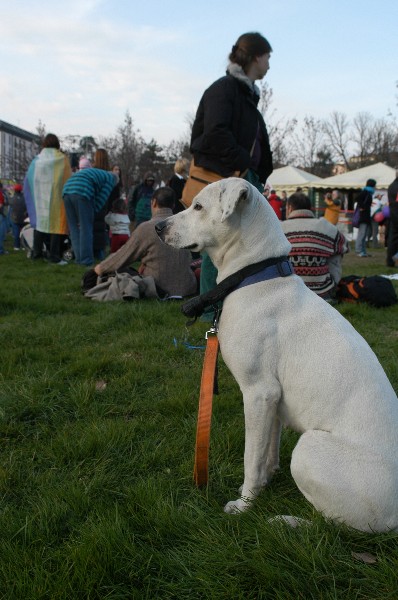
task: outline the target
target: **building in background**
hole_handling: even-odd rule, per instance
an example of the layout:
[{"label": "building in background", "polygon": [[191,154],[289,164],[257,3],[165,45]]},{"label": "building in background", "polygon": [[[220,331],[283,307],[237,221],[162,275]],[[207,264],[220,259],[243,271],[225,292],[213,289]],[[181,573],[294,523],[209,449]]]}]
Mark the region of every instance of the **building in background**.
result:
[{"label": "building in background", "polygon": [[39,150],[40,139],[38,135],[27,131],[6,122],[0,120],[0,179],[3,181],[12,181],[22,183],[28,167],[31,161],[37,154]]}]

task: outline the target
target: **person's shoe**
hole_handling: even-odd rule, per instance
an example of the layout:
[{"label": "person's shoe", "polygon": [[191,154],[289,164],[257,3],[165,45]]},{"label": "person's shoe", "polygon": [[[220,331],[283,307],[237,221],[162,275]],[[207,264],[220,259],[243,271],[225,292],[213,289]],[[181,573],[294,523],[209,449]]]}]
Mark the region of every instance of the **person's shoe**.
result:
[{"label": "person's shoe", "polygon": [[358,255],[361,257],[370,257],[373,255],[366,253],[362,253]]},{"label": "person's shoe", "polygon": [[1,252],[0,251],[0,255],[8,255],[9,253],[9,252],[5,250]]},{"label": "person's shoe", "polygon": [[59,262],[53,263],[59,266],[63,266],[68,264],[68,262],[64,260],[60,260]]},{"label": "person's shoe", "polygon": [[20,249],[21,248],[14,247],[14,249],[13,247],[14,251],[19,251]]}]

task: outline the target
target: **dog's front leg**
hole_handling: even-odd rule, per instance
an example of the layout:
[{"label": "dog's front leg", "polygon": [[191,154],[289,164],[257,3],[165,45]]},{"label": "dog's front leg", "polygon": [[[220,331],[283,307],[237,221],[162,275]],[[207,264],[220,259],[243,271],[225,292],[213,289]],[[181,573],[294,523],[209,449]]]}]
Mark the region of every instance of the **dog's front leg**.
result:
[{"label": "dog's front leg", "polygon": [[245,423],[244,482],[241,491],[241,497],[237,500],[228,502],[224,509],[228,513],[240,512],[248,509],[252,500],[256,497],[262,488],[266,486],[276,466],[278,459],[280,424],[276,416],[277,402],[279,398],[279,389],[273,394],[269,394],[265,397],[257,390],[252,390],[244,395]]}]

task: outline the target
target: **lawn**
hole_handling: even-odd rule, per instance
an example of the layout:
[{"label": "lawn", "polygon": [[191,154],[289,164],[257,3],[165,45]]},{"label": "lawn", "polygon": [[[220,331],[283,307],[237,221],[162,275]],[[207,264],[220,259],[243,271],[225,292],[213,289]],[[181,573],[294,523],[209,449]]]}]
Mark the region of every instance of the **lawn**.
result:
[{"label": "lawn", "polygon": [[[186,344],[202,347],[206,324],[198,323],[187,330],[179,302],[142,301],[125,303],[94,303],[80,294],[81,268],[75,265],[61,266],[34,262],[11,250],[10,255],[0,257],[0,442],[0,598],[8,600],[135,599],[335,599],[398,599],[398,535],[368,535],[326,522],[301,495],[290,476],[289,457],[298,435],[286,429],[283,434],[280,471],[249,512],[235,517],[221,511],[226,501],[235,498],[243,473],[243,412],[239,389],[220,359],[219,379],[220,393],[214,400],[210,460],[210,478],[208,488],[200,491],[193,485],[192,474],[198,396],[203,350],[189,348]],[[398,387],[398,305],[385,309],[346,304],[338,307],[372,346],[397,391]],[[353,251],[345,260],[345,274],[394,273],[385,265],[385,250],[375,250],[371,259],[358,259]],[[277,514],[294,514],[310,520],[312,525],[294,529],[267,520]],[[371,563],[361,561],[360,553],[370,553]]]}]

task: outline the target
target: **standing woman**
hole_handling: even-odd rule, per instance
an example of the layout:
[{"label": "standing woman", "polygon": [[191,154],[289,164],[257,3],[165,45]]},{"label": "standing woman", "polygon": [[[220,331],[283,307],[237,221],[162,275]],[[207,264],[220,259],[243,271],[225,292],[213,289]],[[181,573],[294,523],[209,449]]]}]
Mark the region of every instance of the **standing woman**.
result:
[{"label": "standing woman", "polygon": [[[226,75],[213,83],[204,93],[199,105],[192,129],[191,144],[190,149],[196,165],[215,172],[224,177],[232,176],[236,171],[262,192],[263,186],[273,169],[272,158],[267,130],[262,116],[257,107],[260,97],[260,92],[254,81],[263,79],[269,69],[269,61],[272,48],[268,41],[259,33],[245,33],[239,37],[230,54]],[[206,253],[204,252],[201,271],[201,294],[215,287],[217,272]]]},{"label": "standing woman", "polygon": [[68,232],[68,228],[65,209],[62,197],[63,186],[72,174],[69,158],[60,151],[60,142],[56,135],[50,133],[45,136],[42,149],[38,156],[34,158],[29,167],[24,183],[24,195],[30,222],[34,230],[33,251],[32,258],[39,258],[43,256],[43,244],[45,244],[49,253],[49,261],[62,265],[67,263],[61,259],[61,243]]},{"label": "standing woman", "polygon": [[70,232],[71,241],[76,263],[90,267],[94,262],[94,226],[95,216],[102,212],[112,190],[119,180],[116,174],[99,168],[91,168],[90,162],[86,159],[84,161],[80,160],[80,170],[74,173],[66,183],[63,190],[63,195]]}]

